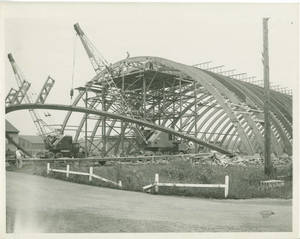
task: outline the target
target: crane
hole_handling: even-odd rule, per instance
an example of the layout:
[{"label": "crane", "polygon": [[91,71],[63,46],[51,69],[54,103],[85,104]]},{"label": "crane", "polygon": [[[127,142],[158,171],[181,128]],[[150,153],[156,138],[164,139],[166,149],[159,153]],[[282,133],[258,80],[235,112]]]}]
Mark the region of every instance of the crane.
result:
[{"label": "crane", "polygon": [[[93,67],[95,72],[97,75],[102,74],[105,82],[101,82],[107,86],[111,92],[116,98],[116,102],[119,103],[118,108],[119,113],[122,113],[131,117],[134,118],[133,113],[125,97],[117,87],[113,79],[112,70],[109,63],[101,54],[93,44],[88,38],[82,30],[78,22],[74,26],[74,28],[81,41],[86,52]],[[145,143],[147,144],[146,138],[136,125],[131,125],[131,127],[135,132],[138,137]]]},{"label": "crane", "polygon": [[[37,111],[30,109],[29,112],[32,119],[38,132],[38,133],[42,138],[47,148],[51,147],[55,139],[60,137],[59,133],[55,130],[49,127],[42,119],[39,115]],[[21,70],[16,63],[11,53],[9,53],[8,56],[9,61],[12,67],[17,84],[19,88],[22,88],[25,82],[28,82],[24,76]],[[49,76],[46,81],[35,103],[44,103],[44,102],[52,87],[55,81]],[[24,96],[24,101],[27,103],[34,103],[27,89]]]}]

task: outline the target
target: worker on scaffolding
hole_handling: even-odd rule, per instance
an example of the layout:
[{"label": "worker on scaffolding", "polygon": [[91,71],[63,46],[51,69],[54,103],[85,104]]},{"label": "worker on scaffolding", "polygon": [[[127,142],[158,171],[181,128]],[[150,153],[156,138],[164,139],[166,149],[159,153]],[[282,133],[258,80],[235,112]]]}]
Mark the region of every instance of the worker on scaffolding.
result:
[{"label": "worker on scaffolding", "polygon": [[153,62],[148,58],[146,58],[145,68],[149,70],[153,70]]},{"label": "worker on scaffolding", "polygon": [[22,168],[23,164],[23,160],[24,154],[20,149],[21,148],[17,148],[16,153],[15,151],[16,157],[16,167],[18,168]]}]

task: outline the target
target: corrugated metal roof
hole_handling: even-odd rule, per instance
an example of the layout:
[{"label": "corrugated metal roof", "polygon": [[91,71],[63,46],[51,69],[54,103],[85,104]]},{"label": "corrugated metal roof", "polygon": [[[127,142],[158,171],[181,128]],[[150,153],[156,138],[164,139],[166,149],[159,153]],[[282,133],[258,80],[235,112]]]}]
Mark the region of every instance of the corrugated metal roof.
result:
[{"label": "corrugated metal roof", "polygon": [[5,124],[6,132],[9,133],[19,133],[19,130],[14,126],[7,120],[5,120]]}]

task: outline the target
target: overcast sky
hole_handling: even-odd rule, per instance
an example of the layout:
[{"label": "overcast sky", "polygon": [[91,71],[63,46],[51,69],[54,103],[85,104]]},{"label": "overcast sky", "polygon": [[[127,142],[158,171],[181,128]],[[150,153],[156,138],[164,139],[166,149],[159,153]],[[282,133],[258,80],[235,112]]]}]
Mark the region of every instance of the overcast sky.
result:
[{"label": "overcast sky", "polygon": [[[69,92],[72,84],[73,59],[74,49],[76,49],[75,60],[75,74],[74,87],[80,86],[93,77],[94,72],[79,39],[75,44],[75,33],[72,24],[79,22],[83,30],[109,62],[115,62],[126,57],[126,51],[130,52],[130,56],[158,56],[186,64],[194,64],[210,60],[214,63],[210,66],[225,65],[227,69],[235,69],[239,72],[247,72],[249,76],[255,76],[259,79],[263,79],[261,58],[262,46],[262,17],[270,17],[269,26],[270,64],[270,80],[275,83],[292,88],[298,87],[297,77],[298,59],[298,6],[294,4],[163,4],[89,4],[83,5],[77,4],[45,5],[41,4],[29,7],[20,4],[18,8],[11,8],[6,12],[10,17],[5,20],[5,53],[13,53],[16,61],[27,78],[32,84],[30,91],[37,94],[40,90],[46,78],[49,74],[57,81],[46,102],[53,103],[70,104]],[[27,111],[12,113],[6,116],[23,134],[36,134],[36,130]],[[5,62],[5,94],[12,87],[17,88],[12,69],[6,57]],[[62,122],[65,113],[51,112],[52,116],[46,118],[50,124]]]}]

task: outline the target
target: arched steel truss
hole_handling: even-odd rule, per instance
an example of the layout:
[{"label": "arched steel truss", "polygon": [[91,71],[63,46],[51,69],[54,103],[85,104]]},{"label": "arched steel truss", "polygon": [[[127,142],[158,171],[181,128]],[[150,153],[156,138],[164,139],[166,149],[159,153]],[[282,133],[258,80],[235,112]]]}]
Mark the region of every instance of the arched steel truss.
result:
[{"label": "arched steel truss", "polygon": [[[71,107],[86,107],[92,111],[107,112],[123,116],[118,118],[103,114],[101,115],[89,114],[87,118],[88,129],[87,133],[90,153],[101,151],[102,155],[128,153],[140,150],[141,145],[134,132],[133,128],[142,126],[133,126],[132,121],[124,120],[126,113],[120,111],[122,105],[118,98],[118,94],[122,94],[134,114],[134,118],[143,122],[158,126],[170,129],[169,133],[178,132],[177,136],[181,138],[185,135],[199,139],[198,143],[209,147],[213,146],[226,152],[236,152],[251,154],[263,152],[264,148],[263,105],[263,88],[253,84],[234,79],[218,74],[158,57],[134,57],[117,62],[110,67],[110,73],[106,69],[84,85],[78,88],[77,95]],[[271,130],[272,152],[279,154],[285,153],[292,154],[292,96],[271,90]],[[60,129],[64,133],[71,130],[72,122],[79,122],[73,129],[75,129],[74,138],[76,142],[84,139],[85,133],[84,127],[86,120],[85,114],[81,114],[81,120],[75,120],[74,111],[68,111]],[[111,75],[118,89],[109,89],[104,82]]]},{"label": "arched steel truss", "polygon": [[[263,88],[255,85],[218,74],[157,57],[135,57],[117,62],[111,66],[111,73],[120,93],[124,95],[131,108],[135,113],[134,117],[148,121],[198,138],[210,144],[216,145],[227,151],[251,154],[262,152],[264,148],[263,109]],[[139,149],[139,145],[135,142],[132,127],[126,122],[101,117],[99,118],[89,118],[88,124],[94,124],[88,135],[90,152],[95,150],[96,138],[101,144],[100,149],[104,154],[126,152]],[[272,90],[271,99],[272,151],[277,154],[285,153],[292,154],[292,97]],[[88,96],[87,106],[92,109],[100,109],[115,113],[119,113],[120,106],[117,102],[117,97],[102,85],[108,74],[104,72],[96,76],[83,87],[79,88],[77,96],[72,105],[85,105],[86,92]],[[76,130],[75,140],[83,139],[85,118],[84,114]],[[66,116],[62,126],[62,132],[67,130],[69,121],[73,112],[69,112]],[[106,145],[109,140],[113,141],[110,146]],[[125,148],[124,141],[128,141]]]}]

